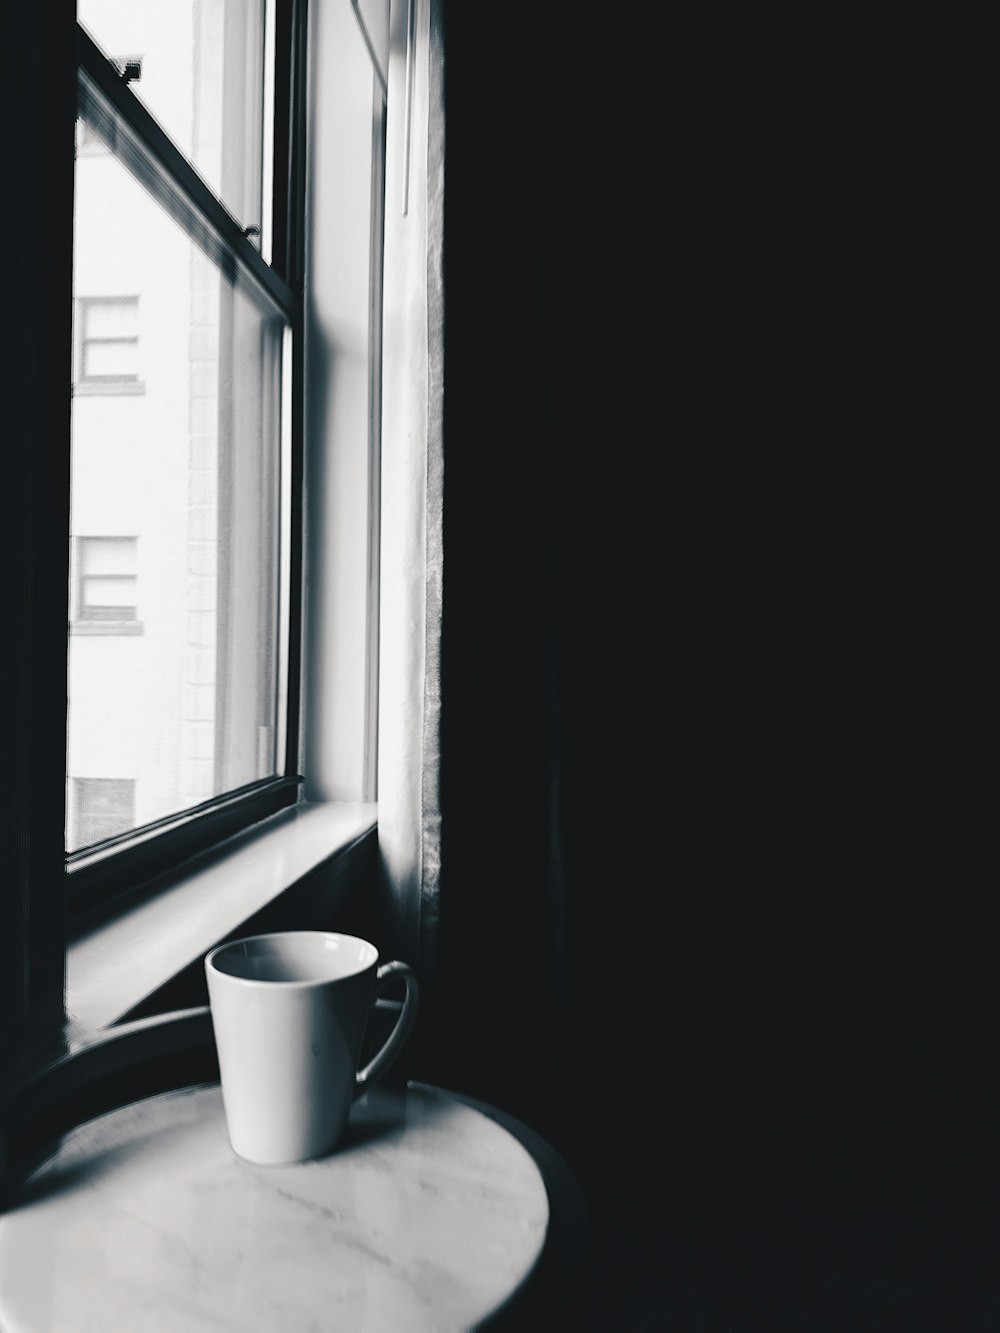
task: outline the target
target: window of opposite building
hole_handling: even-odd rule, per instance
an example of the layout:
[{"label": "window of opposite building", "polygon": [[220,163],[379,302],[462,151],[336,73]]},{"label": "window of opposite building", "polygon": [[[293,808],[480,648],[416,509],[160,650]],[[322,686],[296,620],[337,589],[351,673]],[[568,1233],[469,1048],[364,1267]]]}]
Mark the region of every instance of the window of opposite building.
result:
[{"label": "window of opposite building", "polygon": [[78,365],[75,392],[104,393],[143,393],[145,388],[139,374],[139,296],[77,297],[78,345]]},{"label": "window of opposite building", "polygon": [[76,538],[74,554],[76,629],[86,626],[99,627],[112,632],[116,629],[133,630],[138,626],[138,606],[137,537],[84,536]]}]

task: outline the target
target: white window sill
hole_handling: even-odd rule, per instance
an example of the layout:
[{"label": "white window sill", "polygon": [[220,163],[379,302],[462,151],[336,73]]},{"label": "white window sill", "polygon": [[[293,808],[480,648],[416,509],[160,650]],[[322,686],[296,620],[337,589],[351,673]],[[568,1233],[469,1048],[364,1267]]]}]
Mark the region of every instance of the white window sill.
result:
[{"label": "white window sill", "polygon": [[[87,929],[67,949],[66,1010],[72,1039],[112,1025],[202,957],[205,952],[301,882],[369,835],[377,827],[375,803],[307,803],[279,812],[255,828],[228,841],[226,851],[147,900],[124,908],[114,918]],[[345,875],[343,888],[345,901],[353,885]]]},{"label": "white window sill", "polygon": [[140,396],[146,394],[146,386],[144,381],[117,381],[93,382],[81,381],[73,385],[73,395],[77,397],[92,396]]},{"label": "white window sill", "polygon": [[113,620],[102,621],[92,620],[77,620],[70,623],[71,633],[78,635],[113,635],[117,636],[138,635],[144,635],[144,625],[142,621],[130,620],[117,621]]}]

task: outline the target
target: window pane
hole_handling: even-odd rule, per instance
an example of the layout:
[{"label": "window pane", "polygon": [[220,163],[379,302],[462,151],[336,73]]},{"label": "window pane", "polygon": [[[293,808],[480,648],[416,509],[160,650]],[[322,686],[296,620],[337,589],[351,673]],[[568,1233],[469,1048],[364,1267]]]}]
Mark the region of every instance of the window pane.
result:
[{"label": "window pane", "polygon": [[102,338],[135,337],[138,332],[138,302],[136,298],[103,298],[96,300],[88,300],[84,306],[85,323],[84,336],[88,339]]},{"label": "window pane", "polygon": [[129,86],[243,227],[261,226],[265,0],[78,0],[78,18],[95,42],[121,70],[127,60],[133,67],[125,72]]},{"label": "window pane", "polygon": [[[73,397],[71,532],[77,535],[78,606],[84,619],[89,607],[141,607],[142,635],[76,635],[69,637],[68,774],[128,773],[134,785],[129,827],[139,827],[276,772],[278,647],[280,392],[285,321],[228,279],[111,153],[77,158],[74,276],[77,293],[136,292],[142,312],[140,359],[145,395]],[[119,358],[134,344],[89,344]],[[86,534],[124,532],[134,537],[103,540]]]},{"label": "window pane", "polygon": [[131,573],[136,569],[136,539],[131,537],[121,538],[92,537],[80,539],[80,555],[83,574],[104,574]]},{"label": "window pane", "polygon": [[114,606],[131,606],[135,605],[136,582],[133,577],[126,576],[122,577],[87,577],[83,589],[85,605]]},{"label": "window pane", "polygon": [[128,341],[96,342],[88,341],[86,345],[83,378],[98,377],[132,379],[137,378],[139,362],[139,350],[137,341]]}]

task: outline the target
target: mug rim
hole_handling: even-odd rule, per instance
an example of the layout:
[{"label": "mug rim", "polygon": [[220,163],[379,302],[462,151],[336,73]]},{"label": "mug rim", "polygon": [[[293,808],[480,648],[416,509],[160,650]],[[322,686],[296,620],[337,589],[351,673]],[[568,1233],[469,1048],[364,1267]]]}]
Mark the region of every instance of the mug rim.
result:
[{"label": "mug rim", "polygon": [[[377,946],[371,941],[362,937],[342,932],[315,930],[265,931],[251,936],[240,936],[217,945],[206,954],[204,960],[206,972],[210,971],[229,982],[251,987],[307,988],[322,985],[332,985],[355,978],[371,968],[377,967],[380,956]],[[373,951],[374,957],[367,963],[355,970],[336,977],[319,977],[296,980],[267,980],[239,976],[219,968],[215,962],[217,956],[234,946],[293,937],[307,937],[313,939],[333,939],[354,941],[367,946]]]}]

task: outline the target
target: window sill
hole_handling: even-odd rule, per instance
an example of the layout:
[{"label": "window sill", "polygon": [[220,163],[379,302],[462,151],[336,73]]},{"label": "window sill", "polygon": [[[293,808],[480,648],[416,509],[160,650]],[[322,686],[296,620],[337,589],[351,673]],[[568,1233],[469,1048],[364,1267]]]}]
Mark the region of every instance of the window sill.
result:
[{"label": "window sill", "polygon": [[117,636],[140,635],[144,634],[144,624],[140,621],[119,621],[80,620],[71,622],[70,629],[73,635],[113,635]]},{"label": "window sill", "polygon": [[228,841],[225,851],[199,864],[151,898],[125,907],[111,919],[88,927],[70,943],[67,952],[66,1006],[71,1038],[81,1037],[129,1017],[147,1000],[187,970],[198,966],[206,951],[308,881],[319,892],[322,877],[324,912],[346,904],[359,878],[344,864],[344,874],[335,873],[333,863],[374,837],[377,808],[374,803],[306,803],[279,812],[255,828]]},{"label": "window sill", "polygon": [[119,381],[95,382],[81,381],[73,386],[73,393],[74,397],[97,396],[143,396],[146,392],[146,386],[144,381],[131,382],[127,381]]}]

